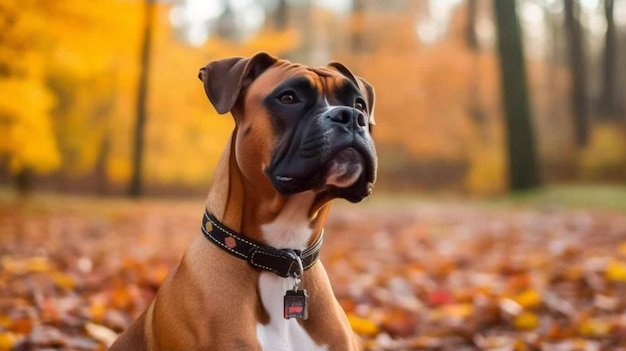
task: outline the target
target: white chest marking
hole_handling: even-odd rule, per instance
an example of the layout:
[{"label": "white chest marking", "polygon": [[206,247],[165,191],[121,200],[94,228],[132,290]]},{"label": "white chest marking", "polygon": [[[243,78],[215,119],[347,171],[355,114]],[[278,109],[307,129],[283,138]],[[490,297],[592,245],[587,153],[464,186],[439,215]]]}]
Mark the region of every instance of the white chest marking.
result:
[{"label": "white chest marking", "polygon": [[[262,302],[271,319],[267,325],[257,324],[257,337],[264,351],[326,351],[329,347],[317,345],[295,319],[283,319],[283,297],[286,291],[293,288],[293,278],[283,278],[269,272],[262,272],[259,279],[259,289]],[[308,245],[312,232],[309,226],[308,212],[315,197],[313,191],[294,195],[289,198],[282,211],[274,221],[263,226],[264,238],[269,245],[278,248],[286,248],[304,250]]]},{"label": "white chest marking", "polygon": [[296,319],[290,319],[288,320],[283,318],[283,297],[286,291],[292,288],[293,284],[290,278],[282,278],[270,272],[265,272],[261,274],[259,281],[259,288],[263,304],[270,316],[270,321],[267,325],[257,324],[257,337],[264,351],[327,351],[328,347],[324,345],[317,345],[303,328],[298,323]]}]

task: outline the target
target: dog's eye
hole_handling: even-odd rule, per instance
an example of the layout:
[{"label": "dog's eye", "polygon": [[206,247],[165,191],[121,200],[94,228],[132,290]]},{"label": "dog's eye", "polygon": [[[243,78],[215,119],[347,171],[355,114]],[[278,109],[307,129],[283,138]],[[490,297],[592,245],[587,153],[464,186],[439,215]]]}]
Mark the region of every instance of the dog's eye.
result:
[{"label": "dog's eye", "polygon": [[298,100],[295,95],[291,92],[288,92],[281,94],[278,98],[278,100],[283,104],[289,105],[294,104],[298,102]]},{"label": "dog's eye", "polygon": [[353,107],[362,112],[367,112],[366,107],[366,106],[365,102],[361,99],[357,99]]}]

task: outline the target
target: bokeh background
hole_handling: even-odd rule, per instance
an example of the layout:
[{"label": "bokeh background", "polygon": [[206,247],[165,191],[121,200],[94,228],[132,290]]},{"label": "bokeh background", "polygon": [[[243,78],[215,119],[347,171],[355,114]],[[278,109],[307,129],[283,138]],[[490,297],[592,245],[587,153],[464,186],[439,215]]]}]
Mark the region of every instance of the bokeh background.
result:
[{"label": "bokeh background", "polygon": [[337,200],[329,216],[321,255],[336,294],[365,350],[626,351],[626,0],[63,0],[0,0],[0,350],[104,350],[149,304],[166,275],[175,266],[198,230],[212,173],[234,124],[231,117],[215,113],[197,77],[199,68],[213,60],[264,52],[317,67],[338,60],[374,85],[376,92],[374,137],[379,155],[379,177],[372,197],[357,205]]},{"label": "bokeh background", "polygon": [[[497,41],[499,31],[517,26],[509,20],[499,29],[491,0],[387,1],[357,0],[222,0],[154,1],[108,0],[51,2],[2,0],[0,4],[0,180],[21,189],[104,194],[192,194],[205,191],[216,162],[233,124],[229,116],[217,116],[204,94],[196,72],[209,61],[232,56],[248,56],[262,50],[298,62],[321,67],[332,60],[341,61],[372,83],[377,90],[375,135],[380,157],[380,180],[376,188],[384,190],[482,195],[503,194],[511,189],[507,128],[529,141],[520,147],[535,156],[537,184],[626,182],[626,58],[626,2],[618,0],[516,0],[523,60],[499,57]],[[510,76],[518,90],[512,95],[527,95],[529,131],[505,121],[501,78],[521,70],[523,79]],[[510,62],[515,66],[501,75],[500,62]]]}]

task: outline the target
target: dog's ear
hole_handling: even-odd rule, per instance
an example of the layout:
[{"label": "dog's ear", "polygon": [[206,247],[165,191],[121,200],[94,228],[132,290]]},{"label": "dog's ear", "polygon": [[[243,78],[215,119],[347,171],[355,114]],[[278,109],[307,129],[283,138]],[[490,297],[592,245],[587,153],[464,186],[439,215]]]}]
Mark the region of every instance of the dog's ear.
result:
[{"label": "dog's ear", "polygon": [[229,58],[211,62],[204,67],[200,69],[198,77],[204,84],[206,94],[218,113],[223,114],[229,112],[234,106],[243,90],[264,71],[276,62],[276,58],[264,52],[260,52],[249,58],[237,57]]},{"label": "dog's ear", "polygon": [[368,107],[369,119],[369,125],[375,125],[374,112],[375,94],[373,86],[364,79],[360,77],[353,74],[346,66],[341,63],[337,62],[332,62],[327,65],[334,69],[352,81],[356,85],[366,98]]}]

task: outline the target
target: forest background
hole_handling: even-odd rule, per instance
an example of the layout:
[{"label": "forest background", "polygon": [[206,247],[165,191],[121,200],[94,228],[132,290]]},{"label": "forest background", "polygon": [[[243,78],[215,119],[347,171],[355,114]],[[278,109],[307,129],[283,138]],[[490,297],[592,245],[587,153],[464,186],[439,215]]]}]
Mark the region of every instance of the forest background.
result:
[{"label": "forest background", "polygon": [[[375,135],[380,161],[378,189],[396,192],[425,192],[488,195],[506,193],[511,187],[507,127],[513,135],[525,132],[505,121],[502,87],[497,41],[499,29],[490,0],[387,1],[353,0],[332,1],[288,0],[155,1],[107,0],[55,2],[0,0],[0,181],[23,190],[36,189],[99,194],[205,194],[215,165],[233,125],[230,117],[216,115],[196,77],[198,69],[211,60],[266,51],[293,61],[319,66],[338,59],[371,82],[377,90]],[[626,183],[626,170],[626,1],[517,0],[526,84],[516,84],[528,93],[530,151],[536,155],[538,184],[583,182]]]},{"label": "forest background", "polygon": [[626,350],[626,0],[63,0],[0,0],[0,350],[104,350],[151,302],[159,286],[198,232],[204,201],[214,168],[233,127],[232,118],[215,113],[197,77],[199,68],[214,60],[263,52],[316,67],[338,60],[374,85],[376,93],[374,137],[379,155],[379,175],[373,196],[359,206],[337,201],[328,218],[322,256],[336,295],[366,351],[415,350]]}]

